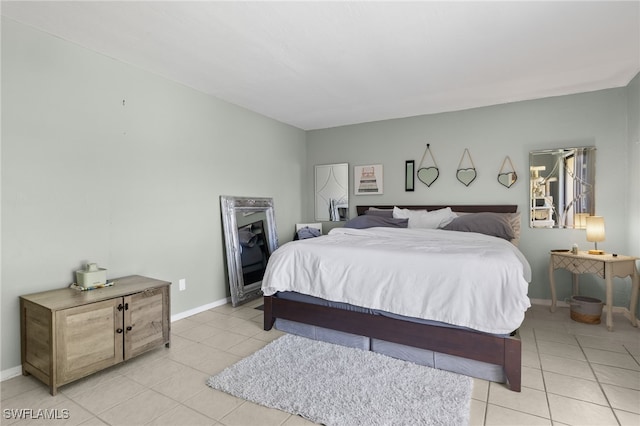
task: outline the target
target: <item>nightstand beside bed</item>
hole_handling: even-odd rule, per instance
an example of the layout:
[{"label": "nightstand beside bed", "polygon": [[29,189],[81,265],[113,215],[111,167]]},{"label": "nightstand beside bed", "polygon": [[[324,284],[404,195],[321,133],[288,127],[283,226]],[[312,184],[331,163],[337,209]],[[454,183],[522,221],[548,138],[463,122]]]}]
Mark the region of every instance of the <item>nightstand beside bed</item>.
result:
[{"label": "nightstand beside bed", "polygon": [[613,330],[612,312],[613,308],[613,276],[622,278],[630,276],[632,280],[630,308],[619,308],[630,321],[633,326],[637,327],[636,311],[638,299],[639,281],[640,281],[636,265],[638,258],[629,256],[608,254],[598,255],[590,254],[586,251],[581,251],[577,253],[552,251],[550,255],[549,270],[549,279],[552,299],[551,312],[555,312],[556,306],[556,294],[554,274],[555,269],[566,269],[572,273],[573,294],[578,295],[579,289],[578,274],[589,273],[596,275],[605,280],[606,301],[605,302],[606,324],[609,331]]}]

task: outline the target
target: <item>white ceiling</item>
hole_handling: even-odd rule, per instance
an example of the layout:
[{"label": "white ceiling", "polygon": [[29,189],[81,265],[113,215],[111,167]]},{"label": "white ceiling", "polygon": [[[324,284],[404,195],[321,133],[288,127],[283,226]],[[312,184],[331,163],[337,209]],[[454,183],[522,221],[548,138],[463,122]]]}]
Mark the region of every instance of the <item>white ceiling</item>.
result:
[{"label": "white ceiling", "polygon": [[432,2],[271,2],[157,1],[125,2],[103,1],[44,2],[2,1],[2,15],[243,107],[306,130],[456,110],[624,86],[640,71],[640,2],[537,2]]}]

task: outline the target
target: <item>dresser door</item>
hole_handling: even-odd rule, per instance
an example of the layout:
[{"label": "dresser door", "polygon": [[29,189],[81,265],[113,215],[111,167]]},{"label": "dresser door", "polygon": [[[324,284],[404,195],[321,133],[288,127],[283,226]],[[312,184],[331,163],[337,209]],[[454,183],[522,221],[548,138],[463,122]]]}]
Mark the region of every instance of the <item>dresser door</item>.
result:
[{"label": "dresser door", "polygon": [[163,287],[150,289],[125,297],[125,312],[124,316],[125,332],[125,360],[169,342],[169,316],[168,293],[169,287]]},{"label": "dresser door", "polygon": [[108,300],[67,309],[56,312],[56,323],[55,327],[56,343],[56,365],[57,378],[55,382],[59,385],[64,384],[123,361],[123,298],[116,298]]}]

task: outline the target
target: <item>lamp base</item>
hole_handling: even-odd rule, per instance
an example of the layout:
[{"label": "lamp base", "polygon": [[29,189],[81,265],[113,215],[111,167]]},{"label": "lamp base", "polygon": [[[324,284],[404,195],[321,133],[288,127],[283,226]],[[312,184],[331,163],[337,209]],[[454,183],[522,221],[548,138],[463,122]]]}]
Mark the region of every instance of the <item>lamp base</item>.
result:
[{"label": "lamp base", "polygon": [[588,254],[597,255],[603,255],[605,254],[603,250],[593,250],[593,249],[588,251]]}]

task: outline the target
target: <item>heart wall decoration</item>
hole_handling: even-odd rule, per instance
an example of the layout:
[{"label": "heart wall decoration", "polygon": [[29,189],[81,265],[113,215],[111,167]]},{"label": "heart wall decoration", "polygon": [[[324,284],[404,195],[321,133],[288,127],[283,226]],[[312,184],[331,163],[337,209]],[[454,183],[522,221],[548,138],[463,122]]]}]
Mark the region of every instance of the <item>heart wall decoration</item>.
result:
[{"label": "heart wall decoration", "polygon": [[[517,175],[513,166],[513,164],[509,156],[506,156],[503,162],[498,174],[497,179],[499,183],[509,189],[517,180]],[[504,171],[507,161],[508,161],[512,171]]]},{"label": "heart wall decoration", "polygon": [[[435,159],[430,149],[430,144],[427,144],[425,151],[423,155],[417,171],[417,176],[420,181],[429,187],[436,181],[439,176],[439,170],[436,163]],[[424,162],[427,154],[429,154],[433,163],[433,166],[424,167]]]},{"label": "heart wall decoration", "polygon": [[509,188],[516,182],[517,178],[517,174],[514,172],[510,172],[506,173],[499,173],[497,178],[499,183],[507,188]]},{"label": "heart wall decoration", "polygon": [[458,180],[466,186],[468,186],[476,179],[477,175],[475,168],[468,168],[464,169],[458,169],[457,172],[456,176]]},{"label": "heart wall decoration", "polygon": [[[456,175],[457,179],[467,187],[476,179],[477,175],[476,169],[469,151],[466,147],[459,163]],[[471,167],[462,168],[462,164],[465,158],[467,156],[470,163]]]},{"label": "heart wall decoration", "polygon": [[427,167],[418,169],[417,174],[418,179],[422,182],[429,187],[434,183],[437,179],[439,175],[439,171],[437,167]]}]

